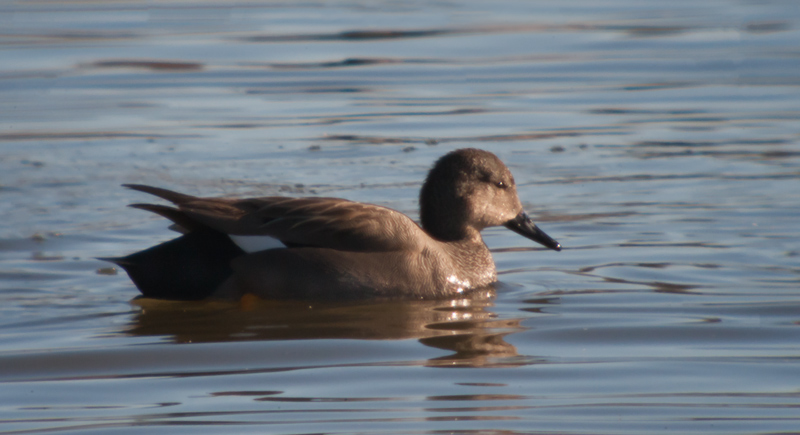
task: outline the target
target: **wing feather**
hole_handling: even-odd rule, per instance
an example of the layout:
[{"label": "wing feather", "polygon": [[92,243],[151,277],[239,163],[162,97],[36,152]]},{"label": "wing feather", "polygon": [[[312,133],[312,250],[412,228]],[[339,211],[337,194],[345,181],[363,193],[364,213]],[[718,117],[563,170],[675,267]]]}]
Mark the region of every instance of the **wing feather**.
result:
[{"label": "wing feather", "polygon": [[[171,212],[167,217],[180,224],[187,226],[182,217],[199,224],[227,234],[238,235],[266,235],[271,236],[290,246],[313,246],[347,251],[370,252],[381,252],[399,250],[421,250],[429,236],[417,224],[404,214],[388,208],[341,199],[312,197],[306,198],[270,197],[239,199],[199,198],[153,187],[136,185],[131,188],[155,195],[173,202],[183,217]],[[145,209],[166,215],[161,208],[140,207]]]}]

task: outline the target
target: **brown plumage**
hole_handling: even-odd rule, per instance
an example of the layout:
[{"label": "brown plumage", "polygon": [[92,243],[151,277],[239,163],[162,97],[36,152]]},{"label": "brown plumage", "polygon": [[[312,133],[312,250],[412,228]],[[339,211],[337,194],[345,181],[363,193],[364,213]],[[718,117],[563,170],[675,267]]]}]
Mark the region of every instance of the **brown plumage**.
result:
[{"label": "brown plumage", "polygon": [[[145,185],[124,185],[129,188],[164,198],[176,207],[138,203],[131,206],[156,213],[171,220],[184,236],[127,257],[111,260],[124,267],[145,296],[180,299],[199,299],[207,297],[235,298],[249,292],[267,298],[300,298],[345,299],[372,297],[403,298],[437,298],[451,296],[488,285],[496,279],[494,264],[479,232],[487,226],[503,225],[552,249],[560,250],[560,245],[535,227],[522,210],[511,173],[495,155],[482,150],[464,149],[452,152],[441,158],[431,170],[422,188],[420,199],[422,227],[400,212],[383,207],[335,198],[303,198],[269,197],[242,199],[201,198]],[[228,236],[270,236],[286,246],[250,253],[244,252]],[[187,268],[193,274],[208,274],[207,278],[186,275]]]}]

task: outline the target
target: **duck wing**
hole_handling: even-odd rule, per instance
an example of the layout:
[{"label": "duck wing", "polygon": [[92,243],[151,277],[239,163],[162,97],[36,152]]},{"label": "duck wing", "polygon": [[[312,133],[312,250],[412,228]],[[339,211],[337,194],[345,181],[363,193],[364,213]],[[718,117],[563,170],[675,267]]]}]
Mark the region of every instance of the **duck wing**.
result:
[{"label": "duck wing", "polygon": [[244,199],[202,198],[144,185],[125,185],[132,189],[152,194],[174,203],[178,208],[138,204],[132,206],[155,212],[170,219],[178,225],[190,231],[204,226],[229,235],[265,235],[273,237],[290,246],[308,246],[329,248],[343,251],[380,252],[403,250],[421,251],[429,237],[416,223],[404,214],[388,208],[336,198],[310,197],[306,198],[268,197]]}]

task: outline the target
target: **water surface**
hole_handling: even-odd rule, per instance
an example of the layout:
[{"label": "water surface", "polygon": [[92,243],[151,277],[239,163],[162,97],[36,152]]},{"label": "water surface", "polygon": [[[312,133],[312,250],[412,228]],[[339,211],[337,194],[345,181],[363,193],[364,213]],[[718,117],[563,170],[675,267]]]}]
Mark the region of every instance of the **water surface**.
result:
[{"label": "water surface", "polygon": [[[800,13],[792,1],[562,2],[225,2],[7,2],[0,7],[0,341],[0,433],[264,433],[409,434],[432,433],[764,434],[797,432],[800,427],[800,240],[797,223],[800,215]],[[94,257],[123,255],[173,237],[164,220],[124,205],[149,199],[118,185],[145,182],[202,196],[323,195],[379,203],[417,217],[416,195],[427,169],[440,155],[459,147],[480,147],[498,154],[514,171],[522,200],[540,225],[566,248],[549,252],[500,227],[484,232],[501,274],[493,297],[435,301],[328,304],[266,301],[179,303],[140,300],[128,278]]]}]

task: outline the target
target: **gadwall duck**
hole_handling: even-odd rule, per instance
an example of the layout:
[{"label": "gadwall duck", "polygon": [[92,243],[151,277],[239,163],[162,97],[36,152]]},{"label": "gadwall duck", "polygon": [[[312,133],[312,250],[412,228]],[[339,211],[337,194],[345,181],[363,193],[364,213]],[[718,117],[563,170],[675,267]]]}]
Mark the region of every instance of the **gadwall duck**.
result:
[{"label": "gadwall duck", "polygon": [[288,298],[341,300],[366,298],[423,299],[453,297],[495,283],[497,276],[493,259],[480,234],[485,227],[502,225],[557,252],[562,246],[536,226],[523,210],[511,172],[493,153],[476,149],[460,149],[442,156],[430,171],[422,187],[419,200],[421,226],[405,215],[389,208],[335,198],[310,197],[306,198],[268,197],[245,199],[201,198],[145,185],[124,185],[131,189],[155,195],[172,203],[177,207],[149,204],[134,204],[130,206],[156,213],[174,222],[173,228],[185,235],[125,257],[104,259],[123,267],[145,297],[182,300],[213,298],[235,299],[247,294],[269,299]]}]

